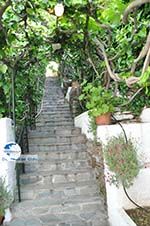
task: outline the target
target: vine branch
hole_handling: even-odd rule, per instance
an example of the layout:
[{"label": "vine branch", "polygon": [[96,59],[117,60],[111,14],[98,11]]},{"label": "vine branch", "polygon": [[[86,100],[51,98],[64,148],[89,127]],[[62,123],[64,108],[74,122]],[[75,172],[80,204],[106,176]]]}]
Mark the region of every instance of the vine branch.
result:
[{"label": "vine branch", "polygon": [[142,71],[142,76],[144,74],[148,67],[150,63],[150,46],[149,44],[149,49],[147,53],[147,55],[145,59]]},{"label": "vine branch", "polygon": [[129,4],[124,13],[123,18],[123,22],[126,23],[127,23],[128,18],[129,14],[135,10],[135,9],[140,7],[142,5],[146,3],[150,3],[150,0],[134,0],[134,1],[130,3],[132,4]]},{"label": "vine branch", "polygon": [[131,68],[131,73],[133,74],[135,70],[137,63],[146,56],[150,47],[150,32],[149,30],[149,34],[148,34],[146,42],[141,51],[138,57],[135,59],[133,64]]},{"label": "vine branch", "polygon": [[94,42],[98,48],[100,48],[101,51],[103,55],[106,67],[110,77],[115,81],[121,81],[121,79],[117,74],[113,73],[112,69],[111,69],[109,61],[106,53],[105,48],[102,42],[96,38],[95,37]]}]

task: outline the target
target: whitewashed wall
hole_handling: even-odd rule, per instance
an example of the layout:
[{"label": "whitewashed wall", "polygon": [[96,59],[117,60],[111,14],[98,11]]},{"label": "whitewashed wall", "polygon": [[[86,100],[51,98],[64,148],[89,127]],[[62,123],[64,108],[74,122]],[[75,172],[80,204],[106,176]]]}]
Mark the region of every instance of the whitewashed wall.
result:
[{"label": "whitewashed wall", "polygon": [[89,117],[87,112],[85,112],[75,118],[75,126],[81,128],[82,132],[82,133],[86,134],[87,138],[89,139],[93,139],[93,135],[91,131],[90,133],[90,128]]},{"label": "whitewashed wall", "polygon": [[3,161],[2,158],[5,144],[9,142],[14,142],[15,140],[14,133],[14,129],[12,124],[12,120],[8,118],[3,118],[1,119],[0,120],[0,177],[6,178],[5,179],[6,183],[9,189],[12,193],[13,194],[15,188],[16,182],[15,161]]},{"label": "whitewashed wall", "polygon": [[[138,149],[138,154],[140,159],[143,163],[144,167],[140,171],[139,175],[135,180],[133,186],[128,189],[128,192],[131,198],[140,205],[145,206],[150,206],[150,179],[149,181],[150,175],[150,123],[130,123],[128,124],[122,124],[128,138],[130,137],[134,138],[136,144]],[[110,222],[112,226],[133,226],[135,225],[125,213],[123,210],[126,209],[135,208],[135,206],[129,201],[124,192],[121,185],[119,189],[114,186],[106,182],[107,198],[108,211]],[[102,143],[107,144],[107,139],[111,137],[111,136],[115,136],[123,132],[120,126],[115,124],[116,125],[98,126],[97,130],[97,134],[98,140],[102,141]],[[93,136],[88,131],[89,122],[88,120],[89,118],[87,112],[86,112],[79,116],[75,118],[75,126],[82,128],[82,132],[87,135],[87,138],[93,139]],[[105,166],[105,173],[107,170],[107,166]]]}]

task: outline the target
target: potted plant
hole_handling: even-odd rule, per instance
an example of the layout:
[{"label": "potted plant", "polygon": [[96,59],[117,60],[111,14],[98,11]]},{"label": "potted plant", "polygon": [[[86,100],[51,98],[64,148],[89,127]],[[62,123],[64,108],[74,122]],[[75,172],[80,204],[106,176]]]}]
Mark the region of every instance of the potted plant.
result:
[{"label": "potted plant", "polygon": [[114,174],[109,175],[109,182],[115,184],[117,187],[121,181],[123,186],[128,188],[128,187],[132,185],[133,181],[134,178],[138,175],[140,168],[140,164],[138,160],[137,153],[137,149],[131,138],[129,138],[127,142],[124,137],[124,136],[120,134],[119,136],[110,138],[107,143],[108,144],[104,146],[104,158],[106,163],[109,168],[109,170]]},{"label": "potted plant", "polygon": [[111,91],[112,90],[107,90],[103,87],[99,85],[100,86],[93,86],[93,84],[91,83],[87,83],[86,86],[83,87],[82,93],[79,98],[80,100],[85,101],[86,101],[86,107],[89,111],[89,114],[90,118],[94,118],[95,121],[97,125],[103,125],[110,124],[111,120],[111,112],[112,114],[115,110],[115,108],[119,102],[120,98],[119,97],[115,97]]},{"label": "potted plant", "polygon": [[0,224],[2,224],[5,214],[5,210],[9,207],[12,201],[12,196],[10,192],[8,190],[7,186],[5,186],[5,179],[4,181],[1,177],[0,180]]}]

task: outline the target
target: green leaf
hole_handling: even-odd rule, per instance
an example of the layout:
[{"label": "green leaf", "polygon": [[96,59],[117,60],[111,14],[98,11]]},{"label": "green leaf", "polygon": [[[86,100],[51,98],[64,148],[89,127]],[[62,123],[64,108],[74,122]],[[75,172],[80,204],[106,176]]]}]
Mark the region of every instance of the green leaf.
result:
[{"label": "green leaf", "polygon": [[7,72],[8,68],[6,64],[2,64],[1,62],[0,67],[0,72],[4,74]]},{"label": "green leaf", "polygon": [[80,5],[86,4],[86,0],[64,0],[65,5],[69,6],[72,5],[79,5],[82,4]]}]

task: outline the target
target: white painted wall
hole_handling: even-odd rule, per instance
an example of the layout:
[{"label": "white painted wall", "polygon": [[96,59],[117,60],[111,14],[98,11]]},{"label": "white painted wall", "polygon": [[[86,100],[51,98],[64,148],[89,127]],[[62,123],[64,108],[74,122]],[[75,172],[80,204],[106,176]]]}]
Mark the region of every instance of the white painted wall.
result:
[{"label": "white painted wall", "polygon": [[2,158],[5,144],[9,142],[15,141],[14,132],[13,123],[12,125],[12,120],[8,118],[4,118],[0,119],[0,177],[1,177],[5,178],[6,184],[11,192],[14,193],[14,191],[16,183],[16,177],[15,166],[15,162],[13,161],[3,161]]},{"label": "white painted wall", "polygon": [[[15,161],[6,161],[2,160],[5,143],[6,144],[10,142],[15,142],[15,136],[13,124],[12,120],[8,118],[4,118],[0,119],[0,177],[4,178],[9,190],[10,190],[14,198],[16,184],[16,180]],[[9,208],[5,210],[5,217],[4,224],[11,221],[12,217],[12,215],[10,210]]]},{"label": "white painted wall", "polygon": [[[138,149],[138,154],[141,161],[144,165],[146,167],[141,169],[139,174],[135,180],[133,185],[128,190],[130,197],[141,206],[150,206],[150,179],[149,181],[150,175],[150,123],[130,123],[128,124],[122,124],[123,127],[126,133],[128,138],[130,137],[134,138],[136,144]],[[128,217],[124,210],[125,209],[135,208],[135,206],[129,201],[124,192],[122,186],[118,190],[114,185],[110,185],[106,180],[107,201],[108,209],[108,213],[111,226],[135,226],[134,222]],[[98,126],[97,130],[97,134],[98,140],[105,144],[107,143],[107,139],[111,137],[111,136],[115,136],[123,132],[119,125],[115,124],[116,125]],[[87,111],[75,118],[75,125],[81,128],[83,133],[86,134],[88,139],[93,139],[92,134],[88,132],[89,119]],[[105,174],[108,168],[105,164]]]},{"label": "white painted wall", "polygon": [[88,112],[85,112],[79,115],[80,116],[75,117],[75,126],[81,128],[83,134],[84,133],[87,137],[89,139],[93,139],[93,135],[91,131],[90,133],[90,126]]}]

